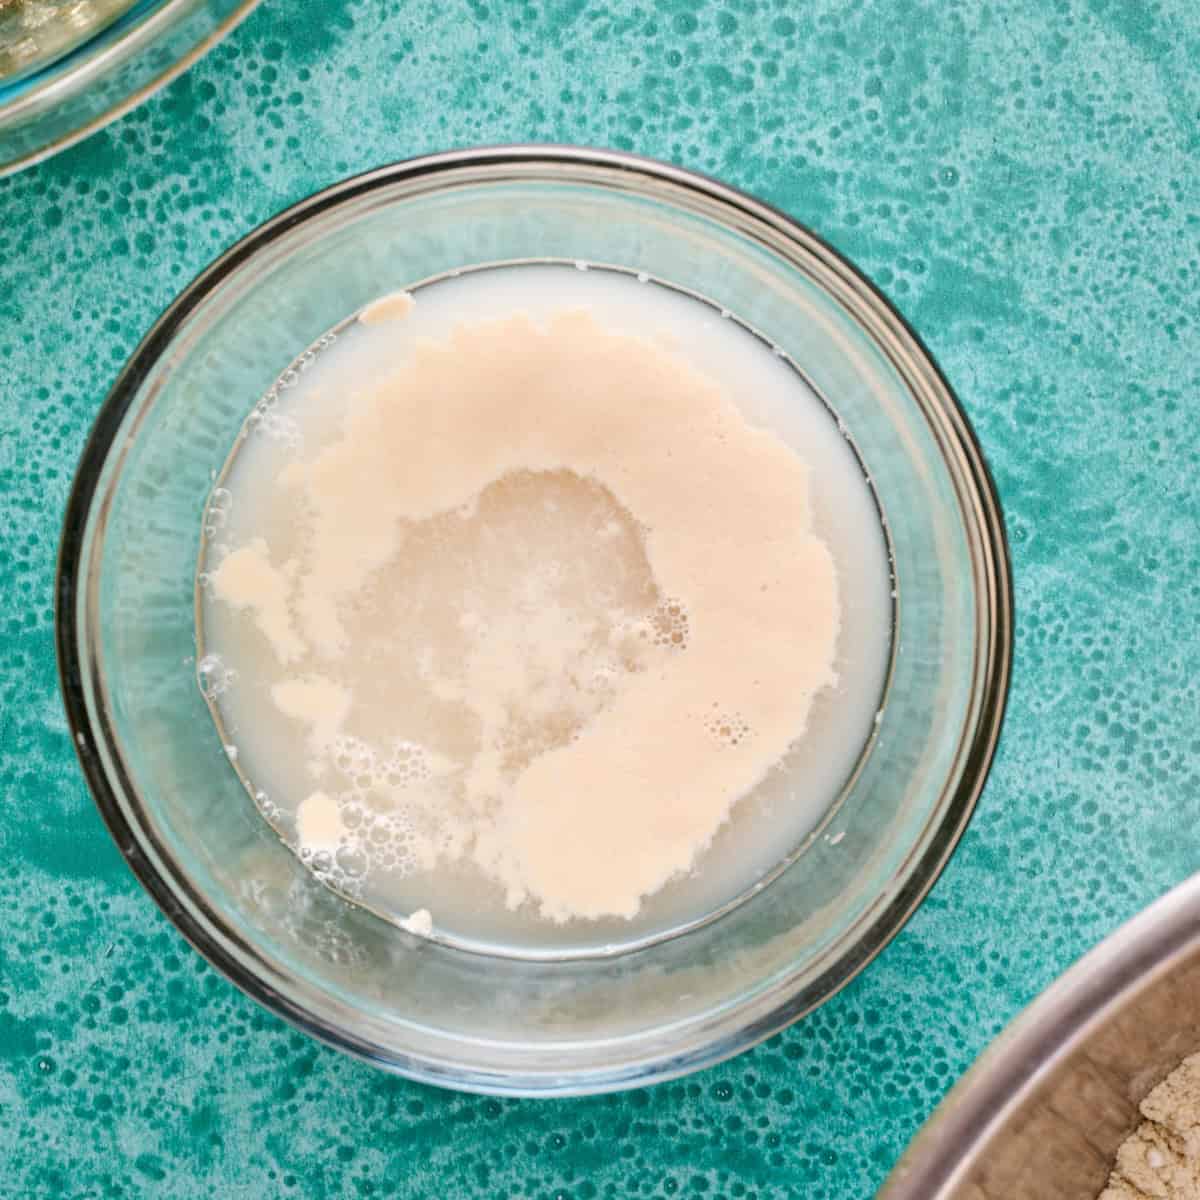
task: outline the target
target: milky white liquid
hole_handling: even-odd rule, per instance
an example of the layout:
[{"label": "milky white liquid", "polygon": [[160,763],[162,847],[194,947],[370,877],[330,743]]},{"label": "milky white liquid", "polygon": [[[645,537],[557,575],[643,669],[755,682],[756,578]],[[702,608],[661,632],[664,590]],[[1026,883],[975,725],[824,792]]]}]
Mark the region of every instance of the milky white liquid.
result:
[{"label": "milky white liquid", "polygon": [[[874,499],[855,453],[829,412],[788,363],[735,321],[707,302],[623,272],[549,264],[479,270],[423,286],[403,319],[344,325],[270,407],[260,406],[240,438],[208,512],[198,588],[203,683],[219,717],[225,742],[236,748],[235,764],[266,815],[290,844],[297,842],[297,808],[315,789],[298,726],[273,703],[268,684],[280,674],[270,645],[246,614],[216,599],[206,574],[233,548],[265,535],[275,561],[287,561],[301,528],[277,484],[280,472],[300,455],[309,457],[336,434],[341,419],[338,397],[390,371],[403,340],[427,337],[443,342],[455,326],[518,311],[542,321],[565,309],[586,309],[605,330],[658,340],[720,386],[752,425],[770,430],[798,453],[809,469],[814,532],[827,544],[836,567],[841,621],[836,657],[837,684],[817,693],[804,734],[754,792],[742,798],[690,871],[651,894],[634,917],[547,922],[530,904],[507,908],[503,890],[469,864],[440,865],[426,872],[369,871],[347,889],[354,899],[395,920],[425,908],[433,913],[434,936],[511,953],[585,952],[646,939],[701,919],[746,892],[804,843],[842,791],[871,735],[888,667],[893,616],[888,555]],[[495,574],[511,562],[561,560],[581,599],[602,593],[607,607],[631,603],[648,569],[633,518],[603,489],[558,472],[505,482],[484,504],[479,526],[457,549]],[[397,698],[380,678],[377,703],[395,708]],[[447,586],[456,587],[464,566],[448,565]],[[600,526],[612,532],[602,546],[592,534]],[[341,878],[321,870],[317,873],[337,887]]]}]

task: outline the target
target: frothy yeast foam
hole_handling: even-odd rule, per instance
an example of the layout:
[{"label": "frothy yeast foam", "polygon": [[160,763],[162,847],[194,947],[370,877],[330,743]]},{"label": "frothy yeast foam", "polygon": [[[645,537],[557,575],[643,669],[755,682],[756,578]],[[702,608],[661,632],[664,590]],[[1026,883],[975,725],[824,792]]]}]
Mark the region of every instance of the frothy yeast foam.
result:
[{"label": "frothy yeast foam", "polygon": [[[752,426],[716,384],[663,344],[602,327],[586,310],[563,309],[538,320],[518,314],[460,323],[444,338],[407,344],[394,372],[349,396],[340,428],[324,444],[291,460],[276,478],[302,529],[282,559],[262,537],[246,538],[210,572],[214,596],[251,616],[274,653],[271,703],[305,730],[304,750],[314,782],[337,779],[347,786],[315,788],[296,811],[301,852],[339,863],[347,891],[375,867],[404,873],[466,859],[502,886],[510,908],[531,901],[551,920],[636,915],[644,899],[694,863],[732,811],[803,735],[815,694],[832,684],[840,621],[838,582],[830,551],[813,531],[807,465],[772,432]],[[593,540],[621,548],[611,577],[577,574],[568,543],[531,554],[517,546],[516,524],[535,508],[551,530],[562,510],[590,515]],[[381,585],[451,546],[466,565],[450,594],[432,598],[413,583],[381,595]],[[402,681],[410,712],[390,707],[383,676]],[[424,630],[405,627],[418,612],[429,619]]]}]

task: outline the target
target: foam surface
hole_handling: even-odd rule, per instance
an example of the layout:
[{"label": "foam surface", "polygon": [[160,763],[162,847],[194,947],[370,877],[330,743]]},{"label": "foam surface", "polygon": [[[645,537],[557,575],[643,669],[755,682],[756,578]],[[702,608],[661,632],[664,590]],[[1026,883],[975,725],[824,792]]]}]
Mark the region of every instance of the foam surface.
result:
[{"label": "foam surface", "polygon": [[[878,542],[841,547],[850,589],[844,604],[834,557],[815,527],[808,465],[793,445],[751,419],[738,380],[759,405],[787,379],[796,400],[800,381],[762,345],[699,302],[599,271],[516,267],[420,292],[388,321],[353,325],[333,367],[307,381],[301,403],[275,396],[258,410],[222,492],[220,531],[202,577],[210,680],[241,679],[218,699],[262,806],[314,871],[342,891],[396,917],[429,905],[440,928],[472,909],[502,907],[554,923],[643,921],[647,898],[711,874],[714,894],[763,869],[766,854],[782,857],[833,796],[817,773],[800,799],[783,793],[818,698],[826,745],[806,748],[832,778],[870,729],[882,663],[838,659],[843,614],[859,634],[864,612],[859,555],[878,553]],[[765,373],[713,370],[691,338],[735,348]],[[746,819],[762,831],[706,854],[743,800],[756,796]],[[831,725],[828,709],[863,706]],[[836,429],[818,406],[813,429]],[[506,294],[518,275],[535,286]],[[687,920],[696,904],[669,902]]]}]

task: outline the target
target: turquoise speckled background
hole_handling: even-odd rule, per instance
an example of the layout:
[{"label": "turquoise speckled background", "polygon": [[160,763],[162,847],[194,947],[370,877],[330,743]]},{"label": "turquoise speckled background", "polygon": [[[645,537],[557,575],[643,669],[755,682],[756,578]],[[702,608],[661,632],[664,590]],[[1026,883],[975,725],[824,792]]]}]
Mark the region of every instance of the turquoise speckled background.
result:
[{"label": "turquoise speckled background", "polygon": [[[1200,418],[1200,10],[1193,0],[723,0],[709,2],[269,0],[227,43],[138,112],[47,164],[0,183],[0,1194],[28,1198],[498,1197],[557,1200],[634,1196],[868,1198],[941,1095],[1006,1021],[1088,946],[1200,865]],[[387,1077],[312,1043],[258,1009],[202,963],[136,886],[96,816],[74,761],[56,690],[52,640],[53,556],[68,483],[87,429],[120,364],[174,293],[220,250],[281,207],[353,171],[451,145],[531,139],[618,145],[708,171],[754,191],[811,224],[874,276],[930,345],[973,418],[1003,495],[1013,546],[1019,620],[1010,715],[993,776],[963,845],[922,911],[863,978],[810,1018],[750,1054],[696,1077],[630,1095],[571,1102],[506,1102],[452,1095]]]}]

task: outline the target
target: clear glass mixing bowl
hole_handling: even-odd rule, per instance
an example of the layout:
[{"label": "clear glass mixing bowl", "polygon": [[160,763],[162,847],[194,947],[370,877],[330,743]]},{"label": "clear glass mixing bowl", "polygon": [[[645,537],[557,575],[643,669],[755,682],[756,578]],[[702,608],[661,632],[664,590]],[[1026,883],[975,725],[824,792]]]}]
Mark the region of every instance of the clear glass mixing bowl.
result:
[{"label": "clear glass mixing bowl", "polygon": [[[966,824],[990,763],[1002,716],[1011,652],[1011,592],[1002,520],[984,464],[961,410],[923,348],[882,296],[828,246],[785,216],[725,186],[674,168],[614,153],[519,146],[449,154],[403,163],[346,181],[299,204],[250,234],[190,285],[146,336],[101,409],[68,504],[59,569],[58,647],[65,703],[81,761],[102,813],[133,870],[168,915],[207,958],[257,1000],[327,1042],[415,1078],[460,1088],[517,1095],[597,1092],[668,1078],[724,1058],[773,1033],[841,988],[894,935],[934,881]],[[870,473],[891,537],[898,595],[892,671],[875,738],[836,810],[837,836],[813,836],[769,883],[730,910],[680,936],[614,956],[551,962],[495,957],[420,940],[330,892],[306,870],[260,816],[227,759],[195,678],[194,574],[205,498],[246,414],[304,347],[370,300],[424,278],[479,263],[544,258],[579,259],[640,269],[724,304],[792,357],[848,428]]]},{"label": "clear glass mixing bowl", "polygon": [[119,117],[183,71],[248,15],[260,0],[88,0],[74,5],[43,5],[49,14],[45,24],[21,39],[15,14],[8,13],[0,32],[0,176],[46,158]]}]

